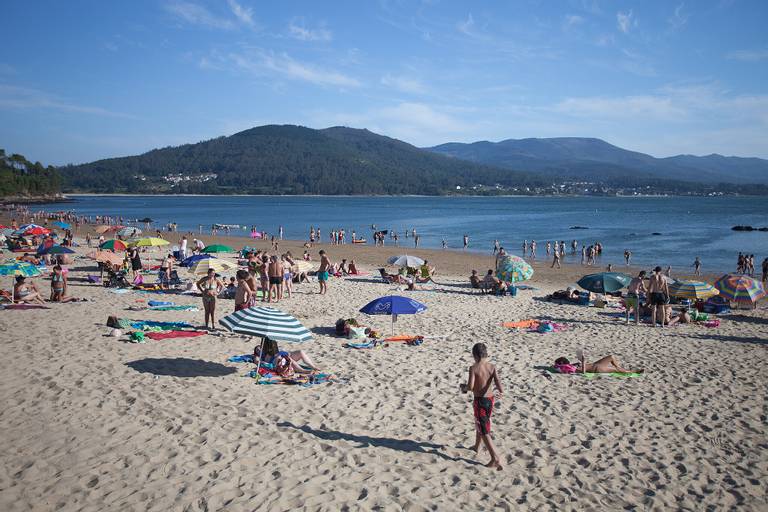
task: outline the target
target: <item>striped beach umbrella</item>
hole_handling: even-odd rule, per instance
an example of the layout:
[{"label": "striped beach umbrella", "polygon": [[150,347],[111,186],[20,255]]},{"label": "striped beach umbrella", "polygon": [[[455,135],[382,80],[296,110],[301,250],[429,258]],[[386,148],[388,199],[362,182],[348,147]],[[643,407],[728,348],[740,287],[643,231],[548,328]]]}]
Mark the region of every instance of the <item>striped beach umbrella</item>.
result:
[{"label": "striped beach umbrella", "polygon": [[219,323],[230,331],[240,334],[265,337],[282,342],[304,342],[312,339],[310,331],[303,326],[296,318],[277,309],[266,307],[251,307],[230,314],[220,319]]},{"label": "striped beach umbrella", "polygon": [[714,287],[708,283],[699,281],[676,281],[673,283],[669,284],[670,295],[681,298],[694,299],[705,299],[719,294],[719,291]]},{"label": "striped beach umbrella", "polygon": [[512,255],[507,255],[499,261],[498,267],[495,275],[502,281],[511,283],[529,280],[533,275],[534,271],[530,264],[520,257]]},{"label": "striped beach umbrella", "polygon": [[753,304],[767,295],[766,294],[763,284],[759,281],[748,276],[735,274],[726,274],[719,279],[714,283],[714,287],[720,291],[720,296],[734,302],[749,303]]},{"label": "striped beach umbrella", "polygon": [[196,275],[202,275],[207,274],[210,269],[214,270],[217,273],[237,269],[237,265],[228,261],[210,257],[212,258],[199,259],[190,266],[189,272]]}]

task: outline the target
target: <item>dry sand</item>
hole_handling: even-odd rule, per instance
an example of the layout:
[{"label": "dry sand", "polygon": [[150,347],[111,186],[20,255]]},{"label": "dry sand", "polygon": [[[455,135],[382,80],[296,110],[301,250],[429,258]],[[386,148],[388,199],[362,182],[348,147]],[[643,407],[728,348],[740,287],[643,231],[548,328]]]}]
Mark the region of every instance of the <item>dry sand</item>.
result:
[{"label": "dry sand", "polygon": [[[300,319],[315,335],[314,341],[284,348],[303,348],[323,367],[350,381],[311,387],[261,386],[244,376],[252,365],[226,363],[229,356],[251,352],[256,341],[229,334],[134,344],[105,335],[108,314],[138,319],[202,321],[202,312],[132,312],[125,309],[155,298],[199,306],[199,297],[117,293],[80,281],[91,261],[79,258],[71,267],[70,294],[91,299],[90,303],[51,304],[48,310],[0,311],[0,394],[3,406],[0,410],[0,510],[457,510],[522,509],[765,510],[768,479],[766,386],[768,314],[764,308],[723,317],[719,329],[687,324],[666,329],[623,324],[615,310],[546,303],[534,299],[572,282],[584,270],[574,266],[555,273],[539,268],[530,284],[540,289],[521,291],[517,298],[476,295],[465,286],[467,269],[490,265],[490,257],[419,252],[440,266],[439,284],[424,291],[398,292],[426,303],[426,313],[400,317],[398,331],[425,335],[425,344],[355,351],[331,334],[335,319],[353,316],[388,333],[389,317],[368,317],[357,312],[363,304],[396,288],[370,278],[332,279],[328,296],[316,296],[316,283],[297,286],[294,297],[276,306]],[[493,416],[494,439],[506,468],[500,473],[483,467],[489,456],[468,451],[474,435],[470,398],[457,391],[471,361],[470,348],[478,340],[487,344],[504,382],[505,394]],[[583,348],[591,360],[612,353],[628,365],[647,368],[646,376],[632,379],[545,376],[536,367]],[[332,258],[353,257],[369,272],[399,249],[329,248]],[[510,331],[499,322],[547,317],[571,326],[566,332],[544,334]],[[219,300],[219,316],[232,311],[232,300]],[[38,285],[48,294],[50,284],[38,279]]]}]

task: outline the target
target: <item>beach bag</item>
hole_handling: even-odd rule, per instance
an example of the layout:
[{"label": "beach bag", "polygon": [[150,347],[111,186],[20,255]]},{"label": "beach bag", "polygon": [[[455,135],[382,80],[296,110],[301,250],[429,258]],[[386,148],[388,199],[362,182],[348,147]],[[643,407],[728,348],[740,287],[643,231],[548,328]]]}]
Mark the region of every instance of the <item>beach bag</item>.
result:
[{"label": "beach bag", "polygon": [[553,324],[549,322],[541,322],[537,328],[536,330],[540,333],[544,333],[553,332],[555,329]]},{"label": "beach bag", "polygon": [[366,329],[363,327],[357,327],[349,326],[349,331],[348,336],[347,334],[348,339],[366,339]]}]

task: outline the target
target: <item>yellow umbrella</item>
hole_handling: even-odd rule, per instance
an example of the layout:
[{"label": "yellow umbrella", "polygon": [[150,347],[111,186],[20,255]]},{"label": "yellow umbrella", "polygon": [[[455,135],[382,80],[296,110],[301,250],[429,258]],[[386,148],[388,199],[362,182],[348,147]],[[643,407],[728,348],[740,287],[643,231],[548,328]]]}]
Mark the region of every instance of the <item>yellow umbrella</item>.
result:
[{"label": "yellow umbrella", "polygon": [[136,247],[147,247],[162,246],[167,245],[171,243],[166,240],[160,238],[152,237],[146,237],[132,240],[129,242],[129,246]]},{"label": "yellow umbrella", "polygon": [[236,264],[224,260],[213,258],[208,258],[206,259],[199,260],[190,267],[189,272],[196,275],[206,275],[211,268],[216,273],[232,270],[238,268]]}]

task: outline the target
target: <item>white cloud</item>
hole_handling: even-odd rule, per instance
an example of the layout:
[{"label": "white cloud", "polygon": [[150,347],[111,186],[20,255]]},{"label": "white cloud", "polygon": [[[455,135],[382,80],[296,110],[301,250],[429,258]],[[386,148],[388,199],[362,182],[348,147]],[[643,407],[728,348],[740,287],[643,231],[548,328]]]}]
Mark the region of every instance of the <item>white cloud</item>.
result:
[{"label": "white cloud", "polygon": [[381,84],[399,91],[412,94],[423,94],[427,91],[426,87],[420,80],[403,76],[396,76],[388,74],[381,77]]},{"label": "white cloud", "polygon": [[299,21],[292,21],[288,27],[290,36],[298,40],[316,42],[314,41],[326,42],[331,41],[333,36],[331,31],[322,26],[315,28],[307,28],[303,22]]},{"label": "white cloud", "polygon": [[678,29],[683,27],[688,21],[689,15],[683,12],[684,3],[680,3],[675,9],[672,15],[668,20],[669,23],[673,29]]},{"label": "white cloud", "polygon": [[36,89],[16,86],[4,85],[0,84],[0,109],[4,108],[9,109],[50,109],[62,111],[131,119],[135,119],[135,116],[123,113],[112,111],[99,107],[81,105],[63,100],[55,96]]},{"label": "white cloud", "polygon": [[586,20],[582,16],[576,15],[566,15],[563,23],[565,28],[571,27],[582,24]]},{"label": "white cloud", "polygon": [[204,6],[194,3],[181,0],[174,0],[167,3],[165,7],[169,12],[188,24],[205,26],[210,28],[223,29],[232,29],[236,26],[231,20],[217,16],[212,13]]},{"label": "white cloud", "polygon": [[624,33],[628,33],[632,27],[637,25],[637,21],[633,17],[633,11],[629,10],[627,13],[617,12],[617,24],[619,29]]},{"label": "white cloud", "polygon": [[467,19],[457,24],[457,30],[462,33],[466,35],[473,36],[475,35],[474,31],[475,23],[472,13],[469,13]]},{"label": "white cloud", "polygon": [[[296,60],[284,53],[276,54],[270,52],[256,51],[255,56],[233,53],[228,56],[228,60],[234,63],[238,68],[256,73],[273,72],[290,79],[302,81],[324,86],[353,87],[358,87],[362,84],[356,79],[339,72],[327,69],[322,69]],[[209,61],[207,65],[212,66]]]},{"label": "white cloud", "polygon": [[737,60],[749,62],[757,62],[765,60],[768,60],[768,49],[761,50],[740,50],[732,52],[727,55],[727,58],[733,60]]},{"label": "white cloud", "polygon": [[233,13],[239,21],[245,25],[254,26],[253,13],[252,8],[244,7],[235,0],[228,0],[229,6]]}]

